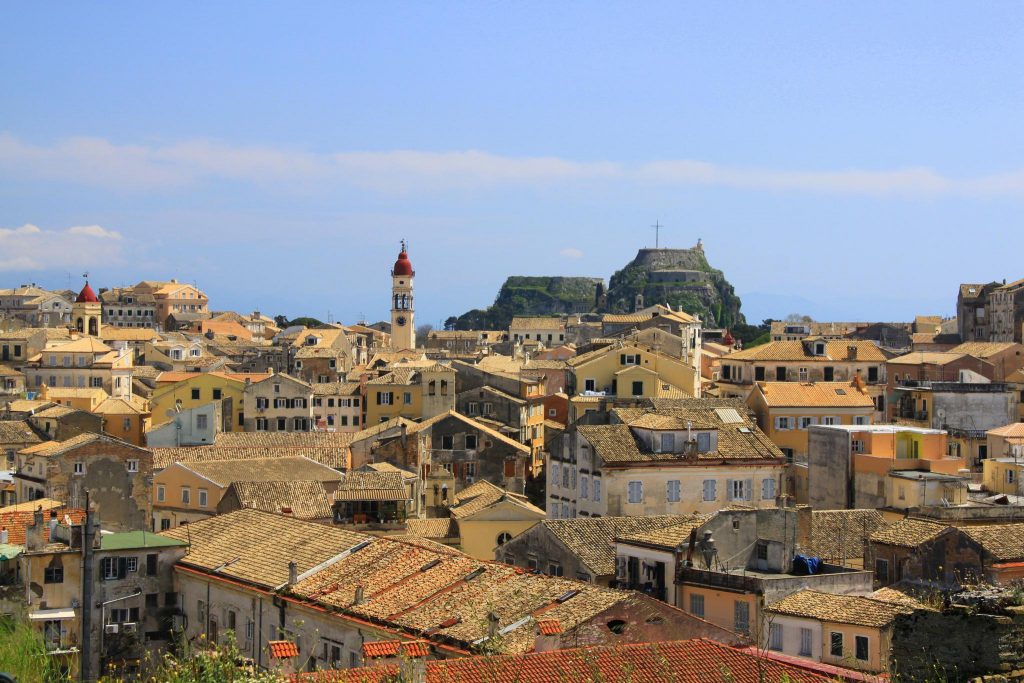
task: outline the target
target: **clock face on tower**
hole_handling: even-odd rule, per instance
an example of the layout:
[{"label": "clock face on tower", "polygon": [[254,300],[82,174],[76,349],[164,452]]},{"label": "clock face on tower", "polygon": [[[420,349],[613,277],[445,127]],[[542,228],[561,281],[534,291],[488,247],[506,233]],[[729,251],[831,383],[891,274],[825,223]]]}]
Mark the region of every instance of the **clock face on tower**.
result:
[{"label": "clock face on tower", "polygon": [[395,321],[398,326],[403,326],[405,325],[407,321],[405,317],[403,316],[398,316]]}]

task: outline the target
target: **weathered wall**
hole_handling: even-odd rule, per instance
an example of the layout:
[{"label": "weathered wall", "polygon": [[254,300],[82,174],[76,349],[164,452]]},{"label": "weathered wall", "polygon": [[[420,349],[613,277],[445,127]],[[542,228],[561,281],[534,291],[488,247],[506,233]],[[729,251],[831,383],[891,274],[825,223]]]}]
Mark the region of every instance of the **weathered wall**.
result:
[{"label": "weathered wall", "polygon": [[850,479],[850,437],[847,431],[818,426],[811,426],[808,431],[808,502],[812,508],[819,510],[848,508]]}]

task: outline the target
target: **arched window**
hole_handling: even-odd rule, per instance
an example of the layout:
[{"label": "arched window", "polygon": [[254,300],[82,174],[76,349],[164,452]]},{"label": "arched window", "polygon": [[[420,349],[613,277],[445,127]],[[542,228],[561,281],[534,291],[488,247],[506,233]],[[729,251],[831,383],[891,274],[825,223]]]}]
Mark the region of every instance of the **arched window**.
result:
[{"label": "arched window", "polygon": [[502,531],[497,538],[497,545],[499,546],[503,545],[512,539],[512,535],[510,533]]}]

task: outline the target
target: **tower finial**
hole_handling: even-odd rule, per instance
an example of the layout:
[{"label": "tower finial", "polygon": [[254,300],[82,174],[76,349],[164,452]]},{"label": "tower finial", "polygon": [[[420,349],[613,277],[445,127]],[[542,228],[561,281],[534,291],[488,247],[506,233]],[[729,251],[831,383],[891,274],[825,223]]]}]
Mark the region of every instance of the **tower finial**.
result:
[{"label": "tower finial", "polygon": [[406,250],[407,252],[407,242],[405,238],[401,238],[401,251],[405,252]]}]

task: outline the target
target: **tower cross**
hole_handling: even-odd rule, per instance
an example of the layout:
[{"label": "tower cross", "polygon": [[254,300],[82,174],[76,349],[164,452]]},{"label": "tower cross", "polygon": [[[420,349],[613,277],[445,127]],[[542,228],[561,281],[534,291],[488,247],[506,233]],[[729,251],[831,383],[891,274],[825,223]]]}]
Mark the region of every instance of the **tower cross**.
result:
[{"label": "tower cross", "polygon": [[660,227],[664,227],[657,219],[655,224],[650,227],[655,228],[656,234],[656,249],[660,247]]}]

